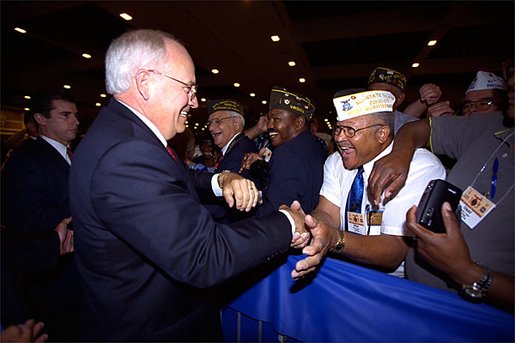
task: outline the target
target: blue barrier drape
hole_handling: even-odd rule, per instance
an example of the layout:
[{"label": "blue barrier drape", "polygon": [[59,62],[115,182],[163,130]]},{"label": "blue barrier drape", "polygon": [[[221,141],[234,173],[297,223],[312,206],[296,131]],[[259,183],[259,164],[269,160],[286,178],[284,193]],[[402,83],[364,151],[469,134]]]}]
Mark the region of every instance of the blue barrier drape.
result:
[{"label": "blue barrier drape", "polygon": [[316,276],[303,285],[295,282],[290,278],[290,273],[301,256],[289,256],[286,262],[244,292],[231,302],[228,307],[254,319],[267,322],[279,333],[304,342],[377,342],[464,341],[473,342],[514,341],[514,316],[484,304],[469,303],[454,293],[437,289],[328,257]]}]

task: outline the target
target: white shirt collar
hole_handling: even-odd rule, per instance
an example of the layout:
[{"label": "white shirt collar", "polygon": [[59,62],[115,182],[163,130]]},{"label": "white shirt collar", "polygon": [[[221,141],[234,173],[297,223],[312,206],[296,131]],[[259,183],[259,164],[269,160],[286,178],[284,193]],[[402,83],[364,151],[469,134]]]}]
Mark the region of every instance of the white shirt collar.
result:
[{"label": "white shirt collar", "polygon": [[237,136],[241,133],[239,131],[238,134],[237,132],[225,146],[221,149],[222,155],[226,155],[225,154],[228,148],[232,142],[236,137]]},{"label": "white shirt collar", "polygon": [[125,106],[131,110],[148,128],[152,131],[165,147],[168,145],[168,144],[165,138],[158,129],[149,119],[139,112],[130,106],[123,102],[117,99],[115,99]]},{"label": "white shirt collar", "polygon": [[45,140],[47,142],[58,151],[61,156],[71,165],[71,161],[69,158],[67,154],[67,149],[68,147],[59,142],[48,137],[43,135],[41,135],[41,138]]}]

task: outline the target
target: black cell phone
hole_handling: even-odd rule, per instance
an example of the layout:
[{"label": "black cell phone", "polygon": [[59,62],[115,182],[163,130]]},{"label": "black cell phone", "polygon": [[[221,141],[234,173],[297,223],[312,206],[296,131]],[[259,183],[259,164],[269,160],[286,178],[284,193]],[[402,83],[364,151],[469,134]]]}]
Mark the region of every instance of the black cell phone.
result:
[{"label": "black cell phone", "polygon": [[449,202],[453,211],[454,211],[459,219],[459,202],[462,194],[462,190],[446,181],[439,179],[435,179],[428,183],[417,208],[416,215],[417,223],[436,233],[445,233],[446,231],[441,213],[441,208],[444,202]]}]

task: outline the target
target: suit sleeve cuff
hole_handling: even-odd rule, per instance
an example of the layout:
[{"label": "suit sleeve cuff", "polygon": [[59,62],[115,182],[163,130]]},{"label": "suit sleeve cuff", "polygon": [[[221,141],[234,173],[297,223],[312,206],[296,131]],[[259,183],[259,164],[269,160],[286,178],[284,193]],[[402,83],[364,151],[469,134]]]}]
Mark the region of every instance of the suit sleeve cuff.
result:
[{"label": "suit sleeve cuff", "polygon": [[217,173],[213,175],[211,181],[211,185],[215,196],[219,197],[223,196],[223,192],[221,188],[219,187],[217,179],[219,174],[220,173]]},{"label": "suit sleeve cuff", "polygon": [[295,231],[295,224],[292,216],[285,210],[279,210],[279,212],[281,212],[286,215],[291,225],[292,237]]}]

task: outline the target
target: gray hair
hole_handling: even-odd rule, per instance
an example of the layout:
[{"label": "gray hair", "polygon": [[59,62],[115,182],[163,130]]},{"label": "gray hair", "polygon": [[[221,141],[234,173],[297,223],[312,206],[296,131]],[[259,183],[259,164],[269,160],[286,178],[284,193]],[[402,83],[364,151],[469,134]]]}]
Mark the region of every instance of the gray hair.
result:
[{"label": "gray hair", "polygon": [[107,51],[105,60],[106,78],[106,89],[109,94],[116,94],[125,92],[130,88],[133,77],[139,69],[160,69],[166,62],[166,40],[169,39],[178,42],[173,35],[161,31],[144,29],[131,31],[125,33],[116,39],[112,41]]},{"label": "gray hair", "polygon": [[229,113],[231,117],[238,117],[240,120],[242,129],[242,131],[245,125],[245,120],[243,116],[239,113],[235,111],[228,110],[227,112]]},{"label": "gray hair", "polygon": [[390,133],[393,137],[394,131],[394,116],[393,112],[381,112],[377,113],[374,113],[370,115],[371,118],[375,118],[373,120],[383,125],[388,126],[390,130]]}]

